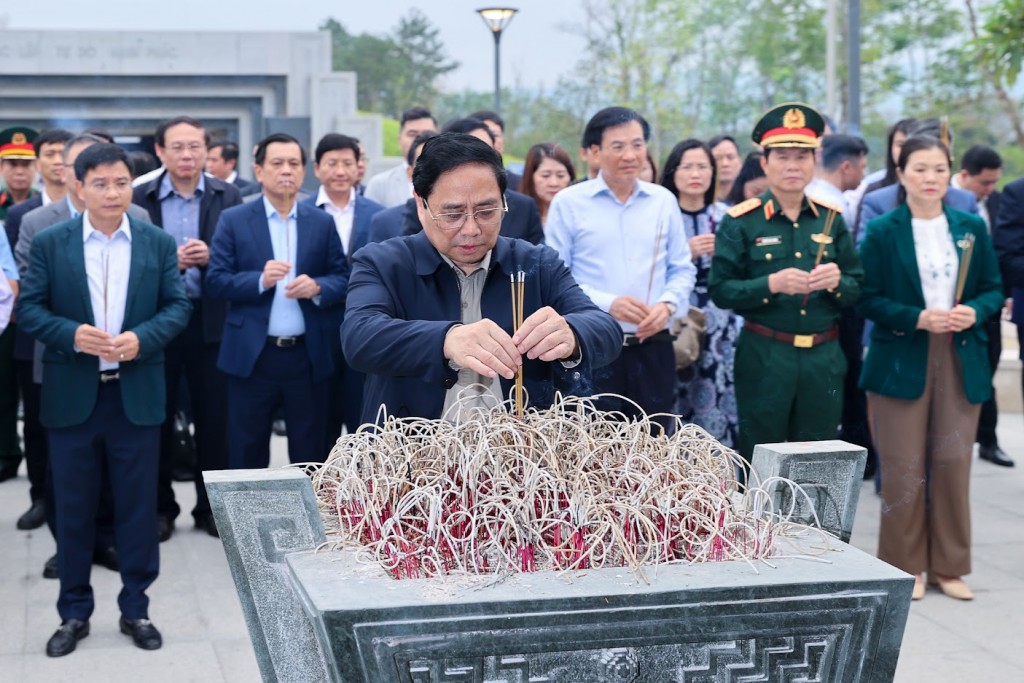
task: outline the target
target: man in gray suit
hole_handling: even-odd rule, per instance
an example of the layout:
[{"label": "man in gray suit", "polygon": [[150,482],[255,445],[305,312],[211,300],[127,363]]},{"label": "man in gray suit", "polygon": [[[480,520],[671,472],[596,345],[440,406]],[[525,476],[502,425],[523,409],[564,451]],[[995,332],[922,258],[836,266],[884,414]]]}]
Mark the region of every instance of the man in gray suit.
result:
[{"label": "man in gray suit", "polygon": [[400,122],[399,141],[403,162],[397,166],[374,176],[368,183],[364,196],[387,208],[405,204],[412,196],[412,188],[405,161],[409,148],[418,135],[424,131],[437,131],[437,123],[430,111],[422,107],[414,107],[403,112]]},{"label": "man in gray suit", "polygon": [[[40,396],[42,377],[41,363],[42,345],[37,342],[33,345],[29,338],[29,345],[15,348],[15,362],[34,365],[32,386],[23,386],[24,428],[25,449],[32,504],[27,514],[39,515],[43,511],[53,533],[55,516],[50,486],[47,482],[48,448],[46,433],[40,422]],[[85,203],[73,192],[68,192],[65,198],[32,210],[23,217],[14,251],[16,264],[23,281],[27,273],[32,242],[35,236],[48,227],[64,222],[81,214]],[[119,568],[114,544],[111,509],[106,509],[104,502],[111,502],[104,496],[97,514],[98,530],[93,561],[115,571]],[[74,162],[82,151],[95,144],[106,141],[93,135],[83,134],[71,139],[64,147],[65,181],[70,188],[75,183]],[[132,204],[127,211],[130,218],[150,222],[148,211]],[[45,578],[59,578],[55,555],[46,562],[43,574]]]}]

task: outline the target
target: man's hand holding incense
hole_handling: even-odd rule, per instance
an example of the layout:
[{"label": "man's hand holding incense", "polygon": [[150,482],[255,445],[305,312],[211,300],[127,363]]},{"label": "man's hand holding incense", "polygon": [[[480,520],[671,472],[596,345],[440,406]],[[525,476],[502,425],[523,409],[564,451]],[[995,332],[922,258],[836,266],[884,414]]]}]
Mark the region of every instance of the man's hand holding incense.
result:
[{"label": "man's hand holding incense", "polygon": [[[451,328],[446,335],[443,348],[444,357],[452,361],[460,367],[472,370],[486,377],[493,378],[498,374],[507,379],[514,379],[516,370],[522,362],[522,357],[511,337],[499,326],[488,318],[475,323],[458,325]],[[524,322],[524,328],[528,325],[534,314]]]},{"label": "man's hand holding incense", "polygon": [[668,304],[664,302],[660,302],[650,307],[648,315],[644,319],[639,322],[636,334],[639,339],[644,340],[664,330],[671,315],[671,311]]},{"label": "man's hand holding incense", "polygon": [[522,325],[512,338],[512,342],[517,346],[518,352],[530,359],[539,359],[543,361],[555,361],[567,359],[575,355],[578,343],[575,334],[563,317],[550,307],[543,307],[524,320]]},{"label": "man's hand holding incense", "polygon": [[820,264],[810,271],[808,282],[809,290],[811,291],[836,289],[839,286],[841,278],[841,271],[836,263],[827,263],[825,264]]}]

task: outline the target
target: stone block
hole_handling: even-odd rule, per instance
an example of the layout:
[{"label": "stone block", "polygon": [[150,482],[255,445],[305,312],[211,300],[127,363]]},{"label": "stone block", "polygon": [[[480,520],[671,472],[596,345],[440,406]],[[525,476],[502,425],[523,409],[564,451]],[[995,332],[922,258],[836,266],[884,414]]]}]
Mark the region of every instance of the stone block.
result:
[{"label": "stone block", "polygon": [[776,506],[784,512],[793,509],[792,520],[810,524],[814,523],[814,511],[823,528],[847,543],[850,539],[867,457],[866,449],[840,440],[762,444],[755,446],[751,468],[761,482],[773,477],[780,477],[791,480],[801,486],[808,496],[794,495],[792,488],[781,483],[766,486]]},{"label": "stone block", "polygon": [[802,559],[779,559],[774,569],[759,563],[759,574],[743,561],[647,568],[648,583],[638,582],[627,569],[606,569],[560,574],[552,572],[513,575],[498,583],[481,579],[472,587],[457,578],[394,581],[377,568],[358,564],[351,553],[295,553],[286,558],[298,592],[313,622],[333,681],[376,683],[591,683],[600,681],[626,683],[738,681],[892,681],[908,612],[913,581],[909,575],[838,541],[826,564]]},{"label": "stone block", "polygon": [[311,623],[295,595],[284,559],[288,553],[312,550],[325,540],[325,533],[309,478],[296,468],[270,470],[237,470],[206,472],[204,478],[210,501],[263,679],[267,682],[315,683],[328,680],[323,657]]}]

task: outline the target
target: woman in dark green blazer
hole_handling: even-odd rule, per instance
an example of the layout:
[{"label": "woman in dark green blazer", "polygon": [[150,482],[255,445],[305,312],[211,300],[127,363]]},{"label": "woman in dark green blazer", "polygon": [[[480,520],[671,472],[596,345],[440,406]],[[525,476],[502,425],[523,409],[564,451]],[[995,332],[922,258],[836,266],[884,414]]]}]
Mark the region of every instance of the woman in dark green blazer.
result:
[{"label": "woman in dark green blazer", "polygon": [[[879,455],[883,499],[878,557],[916,576],[914,600],[925,596],[924,574],[948,596],[966,600],[974,596],[961,577],[970,572],[969,469],[980,406],[992,393],[984,322],[1002,307],[1003,297],[997,259],[983,221],[976,216],[951,209],[941,201],[949,185],[951,166],[948,148],[934,137],[910,137],[899,154],[898,173],[905,200],[894,210],[868,223],[861,251],[865,277],[857,312],[875,322],[859,383],[868,394],[874,439]],[[964,274],[960,266],[973,239]]]}]

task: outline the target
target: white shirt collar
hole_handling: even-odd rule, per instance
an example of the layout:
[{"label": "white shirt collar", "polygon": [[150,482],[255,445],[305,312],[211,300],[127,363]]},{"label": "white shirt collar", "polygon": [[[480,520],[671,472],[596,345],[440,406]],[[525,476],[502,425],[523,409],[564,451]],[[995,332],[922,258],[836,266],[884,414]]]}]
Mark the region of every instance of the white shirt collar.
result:
[{"label": "white shirt collar", "polygon": [[[83,215],[83,243],[89,239],[94,233],[98,233],[105,239],[107,239],[105,234],[95,228],[91,221],[88,210],[84,210]],[[111,240],[116,236],[118,232],[122,232],[131,243],[132,237],[130,223],[126,212],[122,217],[120,225],[110,237]]]},{"label": "white shirt collar", "polygon": [[318,207],[324,208],[338,212],[346,212],[354,210],[356,191],[354,185],[350,190],[349,199],[344,208],[335,206],[327,193],[324,186],[320,184],[315,202]]}]

